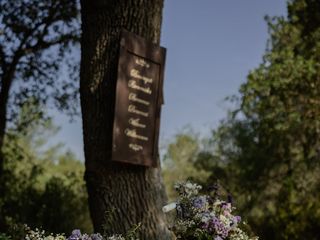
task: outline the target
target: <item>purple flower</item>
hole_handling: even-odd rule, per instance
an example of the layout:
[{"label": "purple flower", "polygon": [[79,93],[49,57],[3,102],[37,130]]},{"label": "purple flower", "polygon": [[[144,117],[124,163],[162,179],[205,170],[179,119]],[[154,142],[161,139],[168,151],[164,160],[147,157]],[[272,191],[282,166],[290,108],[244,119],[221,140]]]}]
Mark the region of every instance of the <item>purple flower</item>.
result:
[{"label": "purple flower", "polygon": [[236,227],[241,220],[241,217],[239,216],[233,216],[232,219],[232,223],[231,221],[230,227],[234,228],[235,227]]},{"label": "purple flower", "polygon": [[223,239],[219,236],[217,236],[213,239],[216,240],[221,240]]},{"label": "purple flower", "polygon": [[234,216],[233,220],[235,223],[239,223],[241,221],[241,217],[239,216]]},{"label": "purple flower", "polygon": [[207,201],[207,200],[206,196],[201,196],[197,197],[193,199],[193,206],[196,208],[200,208],[204,207]]},{"label": "purple flower", "polygon": [[68,237],[67,240],[77,240],[81,239],[81,231],[79,229],[75,229],[74,231],[73,229],[71,236]]},{"label": "purple flower", "polygon": [[81,236],[81,231],[78,229],[76,229],[72,231],[72,235],[76,235]]},{"label": "purple flower", "polygon": [[228,236],[229,230],[217,217],[213,217],[209,222],[208,232],[214,232],[220,235],[221,238],[224,239]]}]

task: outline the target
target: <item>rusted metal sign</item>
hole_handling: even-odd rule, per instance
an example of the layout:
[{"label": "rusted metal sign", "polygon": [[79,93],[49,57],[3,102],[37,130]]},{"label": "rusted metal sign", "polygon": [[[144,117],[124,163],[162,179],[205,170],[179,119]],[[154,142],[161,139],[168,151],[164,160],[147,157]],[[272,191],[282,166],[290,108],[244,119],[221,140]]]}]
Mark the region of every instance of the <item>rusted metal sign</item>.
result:
[{"label": "rusted metal sign", "polygon": [[157,167],[158,141],[161,105],[163,104],[163,96],[162,92],[163,86],[163,77],[166,49],[153,44],[136,35],[123,30],[120,45],[120,54],[118,66],[118,71],[116,91],[115,115],[113,129],[113,141],[112,160],[134,164]]}]

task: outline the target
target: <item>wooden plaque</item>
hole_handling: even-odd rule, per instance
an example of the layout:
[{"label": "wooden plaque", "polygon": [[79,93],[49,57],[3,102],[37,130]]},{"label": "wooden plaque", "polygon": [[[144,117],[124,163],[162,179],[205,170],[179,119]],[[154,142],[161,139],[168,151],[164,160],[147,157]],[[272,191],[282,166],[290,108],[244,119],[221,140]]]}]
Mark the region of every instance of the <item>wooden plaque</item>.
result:
[{"label": "wooden plaque", "polygon": [[113,129],[113,139],[112,160],[134,164],[157,167],[158,153],[158,138],[159,132],[161,104],[163,104],[163,96],[162,92],[163,86],[163,78],[166,49],[153,44],[134,34],[123,30],[120,45],[120,50],[117,79],[115,113]]}]

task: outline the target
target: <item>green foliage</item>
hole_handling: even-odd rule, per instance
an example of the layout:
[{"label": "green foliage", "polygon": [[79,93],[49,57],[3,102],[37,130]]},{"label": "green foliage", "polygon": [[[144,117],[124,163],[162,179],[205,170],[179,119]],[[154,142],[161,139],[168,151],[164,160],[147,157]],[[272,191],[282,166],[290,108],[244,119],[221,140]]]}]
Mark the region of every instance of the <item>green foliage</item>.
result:
[{"label": "green foliage", "polygon": [[[0,201],[1,211],[6,218],[8,225],[17,226],[15,232],[19,231],[19,224],[24,223],[33,228],[40,227],[47,231],[55,233],[64,232],[68,233],[76,227],[89,232],[92,230],[87,203],[87,195],[84,180],[83,182],[84,166],[71,152],[65,152],[61,151],[60,146],[49,147],[45,147],[47,142],[44,138],[49,136],[56,131],[50,120],[40,118],[23,127],[17,122],[14,128],[8,129],[3,150],[5,158],[4,173],[2,180],[6,194]],[[23,112],[28,110],[24,106],[20,115],[23,116]],[[38,134],[41,129],[42,135]]]},{"label": "green foliage", "polygon": [[199,138],[191,131],[185,131],[176,135],[174,140],[168,145],[166,153],[163,160],[162,174],[163,174],[164,181],[169,199],[173,199],[177,197],[176,192],[172,187],[172,183],[179,181],[185,181],[191,179],[199,183],[205,181],[210,174],[204,169],[195,169],[194,166],[197,157],[200,151],[204,148],[204,144],[200,142]]},{"label": "green foliage", "polygon": [[[318,136],[320,131],[320,103],[319,99],[320,89],[320,13],[313,10],[320,8],[320,1],[306,0],[289,1],[288,7],[289,11],[288,20],[281,18],[268,19],[271,37],[269,44],[269,49],[265,55],[263,64],[249,74],[247,82],[240,87],[241,105],[239,110],[244,114],[244,120],[234,120],[231,125],[238,122],[247,124],[246,134],[251,135],[248,146],[244,147],[240,144],[234,145],[242,152],[232,161],[239,167],[247,165],[245,172],[238,174],[239,179],[247,181],[257,180],[251,189],[257,188],[257,194],[253,200],[256,207],[251,209],[252,216],[257,226],[268,238],[277,239],[317,239],[318,231],[313,231],[320,226],[316,223],[320,218],[319,212],[314,210],[320,207],[318,200],[320,196],[320,178],[318,173],[320,169],[319,155],[320,141]],[[242,143],[241,135],[237,135],[235,140]],[[280,234],[275,235],[270,234],[269,229]],[[257,217],[255,211],[259,212],[262,217]],[[244,157],[249,151],[250,157]]]},{"label": "green foliage", "polygon": [[[236,113],[227,120],[221,126],[214,134],[218,155],[223,159],[227,159],[226,165],[227,173],[226,184],[230,183],[243,211],[247,212],[253,225],[260,235],[267,239],[319,239],[318,231],[320,215],[316,209],[320,208],[318,200],[320,196],[320,178],[318,173],[320,169],[319,155],[320,141],[318,137],[320,130],[320,103],[319,99],[320,91],[320,13],[313,10],[320,9],[320,1],[296,0],[288,3],[289,14],[288,19],[282,18],[267,18],[270,31],[269,45],[262,64],[248,75],[248,81],[240,87],[240,106]],[[240,191],[239,186],[246,191]]]},{"label": "green foliage", "polygon": [[9,240],[12,238],[6,235],[6,234],[0,233],[0,240]]},{"label": "green foliage", "polygon": [[320,2],[316,0],[296,0],[288,2],[288,17],[266,18],[269,26],[270,37],[267,50],[259,67],[250,72],[246,82],[240,88],[240,97],[238,101],[238,108],[229,115],[213,133],[209,150],[204,149],[193,156],[193,166],[211,173],[207,180],[207,185],[214,184],[218,177],[222,184],[233,194],[238,208],[243,216],[248,216],[248,220],[254,231],[263,239],[300,239],[319,239],[320,219],[320,174],[320,99],[320,11]]},{"label": "green foliage", "polygon": [[[32,97],[40,103],[53,105],[62,110],[66,110],[70,113],[75,113],[77,105],[77,82],[70,80],[78,77],[78,72],[79,58],[72,52],[80,37],[79,5],[76,0],[51,0],[47,1],[27,0],[14,1],[6,0],[0,1],[0,59],[1,109],[6,107],[9,109],[7,118],[12,119],[19,111],[19,107],[27,100]],[[61,68],[70,74],[64,80],[61,76]]]}]

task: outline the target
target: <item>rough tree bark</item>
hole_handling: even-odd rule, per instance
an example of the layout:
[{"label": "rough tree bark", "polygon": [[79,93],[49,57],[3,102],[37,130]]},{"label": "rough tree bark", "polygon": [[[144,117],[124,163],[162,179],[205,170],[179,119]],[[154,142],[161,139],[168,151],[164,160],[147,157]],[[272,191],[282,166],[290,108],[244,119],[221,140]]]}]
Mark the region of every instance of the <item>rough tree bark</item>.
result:
[{"label": "rough tree bark", "polygon": [[[16,68],[19,62],[21,57],[21,53],[20,50],[16,53],[11,62],[8,63],[4,58],[4,54],[2,50],[1,51],[0,59],[1,63],[2,75],[0,75],[1,88],[0,93],[0,177],[2,177],[4,165],[4,158],[2,149],[4,144],[4,140],[7,122],[7,112],[9,96],[9,93],[12,86],[12,83],[14,79]],[[2,190],[0,186],[1,191],[0,195],[3,194],[4,196],[3,188]]]},{"label": "rough tree bark", "polygon": [[123,28],[139,35],[159,45],[162,14],[163,0],[81,0],[82,26],[80,87],[86,171],[85,176],[89,197],[89,205],[95,231],[109,233],[123,233],[129,229],[135,224],[141,223],[139,235],[141,239],[171,239],[171,234],[168,230],[165,221],[165,217],[161,210],[166,198],[159,168],[153,168],[115,163],[111,161],[112,131],[114,112],[115,88],[117,67],[119,51],[120,32]]},{"label": "rough tree bark", "polygon": [[[2,73],[0,76],[1,87],[0,94],[0,198],[3,198],[6,194],[6,189],[4,185],[5,178],[3,177],[4,171],[4,157],[3,148],[5,135],[6,131],[7,121],[7,112],[9,96],[10,91],[14,78],[16,69],[18,64],[21,57],[20,51],[17,51],[16,55],[13,58],[11,62],[7,62],[4,58],[4,54],[1,47],[1,52],[0,57]],[[5,220],[2,213],[2,209],[0,209],[0,231],[5,231],[7,226],[6,225]]]},{"label": "rough tree bark", "polygon": [[13,77],[9,76],[4,76],[1,80],[2,86],[1,84],[0,99],[0,177],[1,177],[3,173],[4,163],[4,158],[3,154],[2,149],[4,143],[4,139],[6,127],[7,104],[8,102],[9,92],[10,90]]},{"label": "rough tree bark", "polygon": [[[5,196],[4,177],[3,179],[4,167],[4,158],[3,149],[6,126],[7,104],[8,104],[9,92],[11,87],[14,74],[15,65],[11,65],[11,70],[10,68],[7,72],[6,70],[8,69],[6,64],[5,64],[3,59],[3,74],[0,78],[1,82],[0,99],[0,198],[3,198]],[[6,229],[5,219],[3,217],[2,211],[0,208],[0,231],[5,231]]]}]

